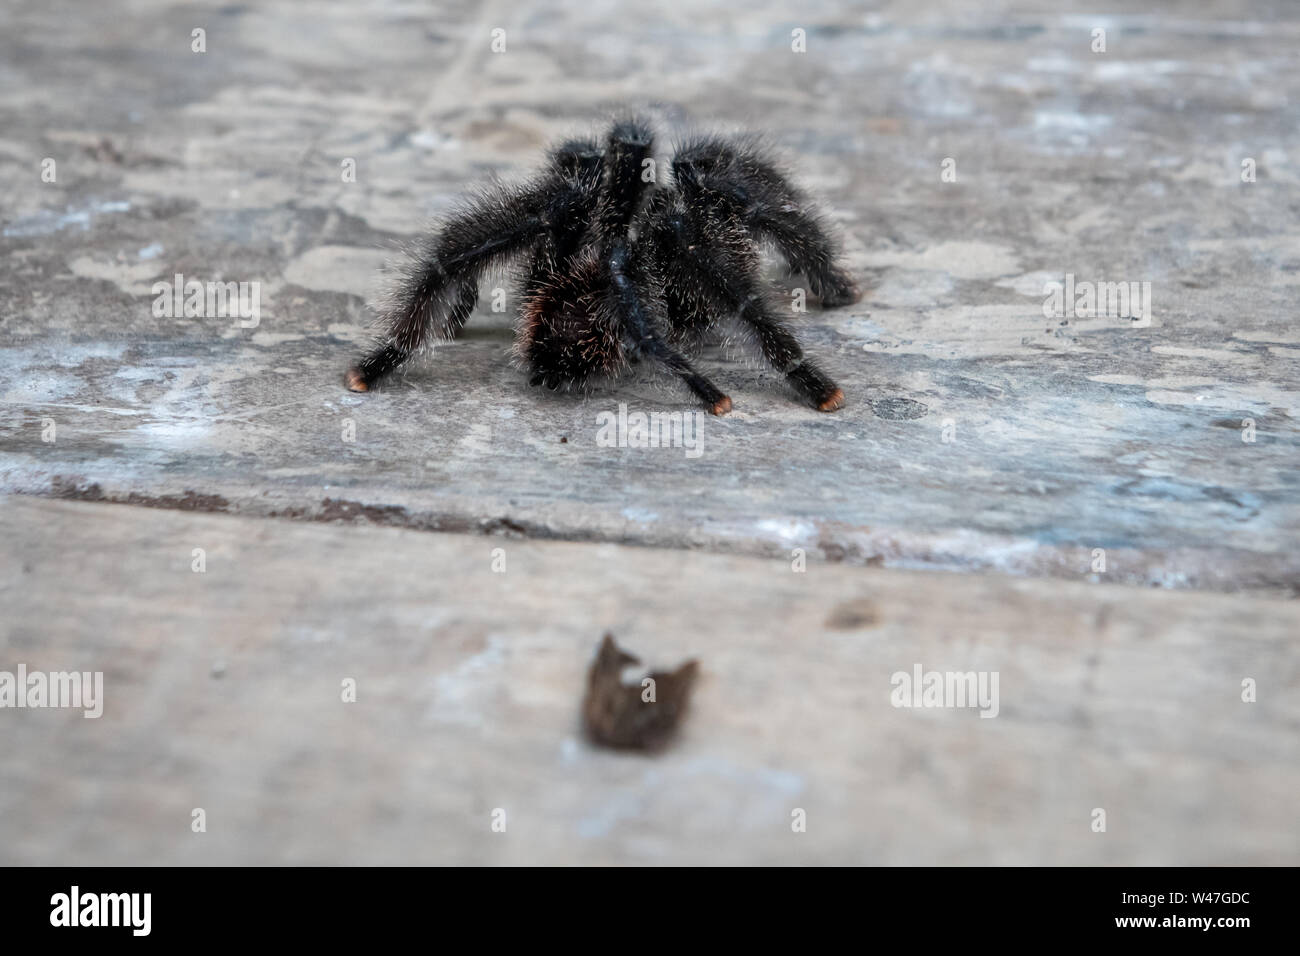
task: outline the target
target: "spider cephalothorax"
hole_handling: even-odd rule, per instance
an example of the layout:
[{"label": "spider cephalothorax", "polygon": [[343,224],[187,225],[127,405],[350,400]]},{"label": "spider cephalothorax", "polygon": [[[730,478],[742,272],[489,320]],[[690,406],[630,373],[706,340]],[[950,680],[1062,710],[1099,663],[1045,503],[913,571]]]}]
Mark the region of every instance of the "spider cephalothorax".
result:
[{"label": "spider cephalothorax", "polygon": [[594,378],[616,374],[631,361],[649,357],[672,370],[715,415],[729,412],[732,400],[693,367],[682,352],[726,320],[749,332],[765,359],[817,408],[829,412],[843,405],[843,392],[805,356],[794,336],[778,318],[759,274],[758,242],[769,241],[828,307],[855,300],[856,286],[836,262],[836,248],[822,220],[754,141],[704,137],[685,142],[671,160],[672,185],[655,184],[652,133],[648,123],[634,119],[615,122],[603,146],[591,141],[570,141],[555,147],[543,172],[522,188],[495,184],[482,189],[427,243],[389,309],[385,337],[345,378],[350,390],[366,391],[428,342],[457,335],[476,305],[479,276],[487,269],[527,256],[515,352],[536,386],[585,388]]}]

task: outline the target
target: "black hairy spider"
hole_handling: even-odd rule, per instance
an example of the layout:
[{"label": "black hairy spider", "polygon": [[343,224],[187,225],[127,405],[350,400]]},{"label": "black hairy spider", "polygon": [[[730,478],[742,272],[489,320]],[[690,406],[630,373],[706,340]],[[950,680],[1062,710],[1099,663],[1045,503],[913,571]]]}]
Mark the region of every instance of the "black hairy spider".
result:
[{"label": "black hairy spider", "polygon": [[591,379],[620,372],[632,360],[651,357],[679,376],[709,410],[718,415],[730,412],[732,401],[681,354],[722,321],[733,317],[752,335],[765,359],[817,408],[831,412],[844,404],[843,392],[810,360],[777,315],[760,278],[757,241],[768,240],[827,307],[855,301],[858,289],[836,261],[836,247],[823,221],[752,139],[695,138],[680,146],[672,161],[672,186],[654,185],[652,128],[640,118],[614,122],[603,147],[590,140],[570,140],[552,150],[546,168],[528,186],[484,186],[424,247],[386,314],[386,335],[346,376],[347,388],[365,392],[429,341],[457,336],[477,303],[479,274],[526,254],[530,257],[516,334],[516,358],[531,370],[530,384],[585,388]]}]

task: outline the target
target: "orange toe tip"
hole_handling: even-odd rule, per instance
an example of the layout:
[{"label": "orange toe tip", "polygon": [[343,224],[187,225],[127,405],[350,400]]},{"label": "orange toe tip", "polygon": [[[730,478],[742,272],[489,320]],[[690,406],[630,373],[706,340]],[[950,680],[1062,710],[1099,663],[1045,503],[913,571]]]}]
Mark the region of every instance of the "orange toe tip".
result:
[{"label": "orange toe tip", "polygon": [[836,388],[827,398],[818,405],[819,410],[826,412],[830,412],[840,408],[844,405],[845,399],[842,389]]},{"label": "orange toe tip", "polygon": [[716,416],[721,416],[729,413],[732,409],[732,400],[727,396],[722,396],[711,408],[711,413]]},{"label": "orange toe tip", "polygon": [[369,387],[359,369],[354,367],[348,370],[345,377],[345,384],[348,389],[355,392],[367,392]]}]

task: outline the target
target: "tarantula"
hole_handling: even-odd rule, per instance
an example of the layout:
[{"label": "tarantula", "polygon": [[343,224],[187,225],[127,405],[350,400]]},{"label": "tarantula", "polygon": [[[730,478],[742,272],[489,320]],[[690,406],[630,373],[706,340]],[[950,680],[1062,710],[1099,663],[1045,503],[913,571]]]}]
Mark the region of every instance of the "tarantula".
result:
[{"label": "tarantula", "polygon": [[386,335],[346,376],[347,388],[364,393],[430,340],[455,338],[476,306],[480,273],[528,255],[515,348],[516,359],[531,371],[530,385],[586,388],[592,378],[615,375],[633,361],[649,357],[676,373],[713,415],[727,414],[731,400],[682,354],[722,321],[733,317],[753,335],[764,358],[818,409],[831,412],[844,404],[843,391],[807,357],[768,299],[759,271],[758,241],[767,239],[828,307],[856,300],[856,285],[836,261],[836,245],[822,220],[752,138],[699,137],[682,144],[671,161],[672,186],[654,184],[653,132],[647,122],[634,118],[615,121],[603,145],[590,140],[570,140],[551,150],[547,167],[529,184],[518,188],[495,184],[480,189],[424,247],[386,314]]}]

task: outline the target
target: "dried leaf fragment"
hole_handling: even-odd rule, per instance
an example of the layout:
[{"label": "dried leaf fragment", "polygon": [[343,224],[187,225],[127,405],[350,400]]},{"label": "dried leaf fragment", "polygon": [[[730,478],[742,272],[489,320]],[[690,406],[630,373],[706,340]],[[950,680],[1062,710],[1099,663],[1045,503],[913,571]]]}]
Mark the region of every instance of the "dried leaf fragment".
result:
[{"label": "dried leaf fragment", "polygon": [[619,649],[611,634],[606,633],[588,673],[587,692],[583,707],[584,722],[589,736],[595,742],[608,747],[648,750],[658,749],[666,744],[686,711],[689,696],[698,673],[698,662],[690,659],[672,672],[656,671],[634,684],[622,682],[621,673],[626,666],[640,664],[639,659]]}]

